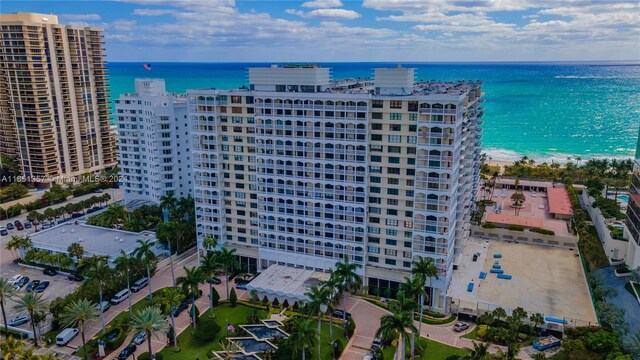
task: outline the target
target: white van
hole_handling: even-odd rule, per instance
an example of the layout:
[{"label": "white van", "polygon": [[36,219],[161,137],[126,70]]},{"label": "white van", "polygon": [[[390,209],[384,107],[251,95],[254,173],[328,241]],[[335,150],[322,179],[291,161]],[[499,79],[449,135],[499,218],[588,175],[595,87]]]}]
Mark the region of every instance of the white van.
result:
[{"label": "white van", "polygon": [[79,332],[79,329],[75,328],[68,328],[60,332],[56,337],[56,344],[59,346],[64,346],[68,344]]},{"label": "white van", "polygon": [[115,305],[120,303],[126,299],[130,296],[130,292],[128,288],[117,293],[110,301],[111,303]]},{"label": "white van", "polygon": [[141,290],[143,288],[148,285],[149,281],[148,278],[144,277],[134,282],[135,283],[131,286],[131,290],[134,292],[137,292]]}]

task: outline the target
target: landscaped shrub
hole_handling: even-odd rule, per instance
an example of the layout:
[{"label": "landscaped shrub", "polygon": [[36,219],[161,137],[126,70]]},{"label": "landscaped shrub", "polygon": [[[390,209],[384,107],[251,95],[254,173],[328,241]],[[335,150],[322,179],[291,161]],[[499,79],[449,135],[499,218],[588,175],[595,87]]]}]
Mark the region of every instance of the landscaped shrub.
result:
[{"label": "landscaped shrub", "polygon": [[237,295],[235,291],[235,288],[232,288],[230,292],[229,301],[232,307],[235,307],[237,304]]},{"label": "landscaped shrub", "polygon": [[214,288],[212,288],[212,294],[213,302],[214,306],[217,306],[219,303],[220,297],[216,289]]},{"label": "landscaped shrub", "polygon": [[202,343],[205,343],[214,339],[218,333],[222,329],[215,321],[215,320],[207,316],[203,316],[199,321],[198,325],[194,334],[195,339]]},{"label": "landscaped shrub", "polygon": [[289,307],[289,304],[287,299],[285,299],[283,303],[283,308],[286,309]]},{"label": "landscaped shrub", "polygon": [[279,302],[277,298],[275,298],[272,303],[272,306],[275,307],[279,307],[280,303],[279,305]]},{"label": "landscaped shrub", "polygon": [[555,232],[551,230],[539,228],[534,228],[536,229],[531,229],[532,232],[534,232],[545,235],[555,235]]},{"label": "landscaped shrub", "polygon": [[476,334],[479,339],[484,339],[489,329],[489,326],[487,325],[478,325]]},{"label": "landscaped shrub", "polygon": [[105,342],[105,346],[106,350],[111,351],[118,349],[123,343],[128,334],[128,326],[126,325],[121,325],[119,334],[114,338],[112,340],[108,341]]},{"label": "landscaped shrub", "polygon": [[517,231],[524,231],[525,229],[525,227],[520,225],[509,225],[508,228],[508,230]]},{"label": "landscaped shrub", "polygon": [[196,324],[198,324],[200,320],[200,312],[198,307],[194,304],[193,303],[189,311],[190,320],[191,318],[192,320],[194,316],[193,312],[195,311]]},{"label": "landscaped shrub", "polygon": [[347,323],[345,331],[345,335],[349,338],[353,335],[355,330],[356,326],[355,322],[353,320],[349,320]]},{"label": "landscaped shrub", "polygon": [[334,359],[338,359],[344,350],[345,346],[345,344],[339,339],[337,339],[333,342],[336,344],[333,348],[333,355]]},{"label": "landscaped shrub", "polygon": [[481,225],[481,226],[486,229],[492,229],[496,228],[496,225],[492,223],[488,222],[485,223]]}]

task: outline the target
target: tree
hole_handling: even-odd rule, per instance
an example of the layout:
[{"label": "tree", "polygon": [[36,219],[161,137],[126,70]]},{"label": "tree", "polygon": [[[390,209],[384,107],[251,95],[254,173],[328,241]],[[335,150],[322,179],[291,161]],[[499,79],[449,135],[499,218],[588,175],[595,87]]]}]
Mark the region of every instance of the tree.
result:
[{"label": "tree", "polygon": [[234,358],[234,354],[240,351],[241,349],[234,342],[227,340],[226,342],[222,341],[219,342],[221,350],[217,355],[221,355],[223,360],[231,360]]},{"label": "tree", "polygon": [[333,311],[335,310],[335,306],[334,306],[342,292],[342,284],[339,278],[332,272],[328,281],[325,282],[321,285],[328,291],[329,295],[329,302],[327,303],[328,307],[330,322],[329,330],[330,334],[330,343],[333,344]]},{"label": "tree", "polygon": [[12,298],[15,294],[15,289],[14,285],[9,284],[8,280],[0,276],[0,308],[2,313],[3,321],[5,328],[6,338],[9,338],[9,330],[7,325],[7,321],[5,309],[5,305],[7,300]]},{"label": "tree", "polygon": [[0,344],[0,353],[2,353],[4,359],[12,359],[21,353],[24,346],[24,341],[14,338],[10,336],[4,339]]},{"label": "tree", "polygon": [[530,315],[529,319],[533,324],[533,328],[535,332],[539,332],[539,331],[538,327],[544,323],[544,316],[540,313],[534,313]]},{"label": "tree", "polygon": [[177,204],[177,200],[174,196],[173,192],[168,192],[168,193],[160,197],[160,207],[167,210],[171,213],[175,210]]},{"label": "tree", "polygon": [[222,266],[225,273],[226,281],[226,291],[227,299],[229,296],[229,276],[231,272],[239,268],[239,264],[236,258],[235,249],[229,249],[222,247],[217,253],[218,260]]},{"label": "tree", "polygon": [[202,243],[203,249],[204,249],[208,252],[212,251],[217,247],[218,243],[218,239],[209,234],[207,234],[204,238]]},{"label": "tree", "polygon": [[402,360],[406,350],[406,343],[410,341],[408,329],[412,332],[416,330],[411,318],[409,311],[413,311],[411,302],[406,299],[402,291],[399,291],[397,295],[399,301],[391,303],[391,314],[383,316],[380,321],[380,326],[376,332],[375,336],[386,340],[400,338],[402,341],[402,346],[397,352]]},{"label": "tree", "polygon": [[153,244],[150,240],[142,240],[138,239],[140,240],[135,240],[139,247],[132,253],[136,258],[142,261],[145,265],[147,273],[147,277],[149,282],[149,298],[151,301],[153,296],[152,294],[151,277],[151,273],[150,268],[151,264],[156,258],[155,254],[152,250]]},{"label": "tree", "polygon": [[489,359],[489,351],[488,353],[489,343],[477,342],[473,341],[473,349],[468,349],[471,351],[467,354],[460,358],[460,360],[485,360]]},{"label": "tree", "polygon": [[423,284],[425,283],[427,278],[429,281],[429,286],[431,293],[427,295],[424,292],[420,294],[419,305],[420,303],[420,310],[418,330],[418,334],[421,334],[422,322],[423,315],[424,311],[424,307],[425,295],[428,296],[431,310],[433,302],[433,292],[432,279],[434,278],[438,279],[438,270],[434,263],[433,259],[431,258],[418,257],[416,261],[413,263],[412,274],[420,278]]},{"label": "tree", "polygon": [[157,338],[159,338],[158,334],[164,332],[169,328],[169,324],[165,321],[163,316],[158,308],[153,306],[148,306],[136,312],[132,319],[132,326],[137,331],[144,331],[147,336],[148,351],[153,359],[153,354],[151,346],[151,336],[153,335]]},{"label": "tree", "polygon": [[[164,305],[165,311],[170,315],[172,328],[175,329],[175,324],[174,313],[173,309],[180,305],[184,298],[184,294],[178,287],[166,288],[160,299],[160,303]],[[177,336],[176,331],[173,331],[173,335],[174,351],[179,351],[177,340]]]},{"label": "tree", "polygon": [[16,299],[16,303],[13,308],[18,312],[27,312],[30,318],[29,320],[32,326],[34,337],[34,344],[37,348],[38,342],[37,340],[38,336],[36,330],[36,319],[45,316],[48,310],[48,304],[42,297],[42,295],[35,292],[29,292],[23,294]]},{"label": "tree", "polygon": [[341,281],[342,285],[344,300],[343,306],[344,308],[343,314],[343,318],[345,329],[346,327],[346,301],[348,292],[357,290],[362,284],[362,280],[357,273],[357,269],[361,267],[361,265],[356,263],[350,263],[348,256],[345,255],[343,262],[336,263],[334,272]]},{"label": "tree", "polygon": [[[118,272],[119,271],[125,275],[126,281],[127,289],[130,289],[130,279],[131,265],[132,257],[125,253],[124,250],[121,250],[121,255],[114,260],[115,268]],[[128,297],[129,317],[131,318],[133,314],[132,307],[132,303],[131,296]]]},{"label": "tree", "polygon": [[318,359],[321,359],[321,347],[320,349],[321,341],[320,342],[321,334],[321,321],[323,313],[321,312],[326,311],[326,305],[329,301],[330,292],[326,288],[322,287],[313,286],[304,294],[309,300],[305,307],[311,317],[312,313],[317,313],[318,320],[317,327],[317,334],[318,338],[317,342],[318,348]]},{"label": "tree", "polygon": [[229,299],[229,300],[231,307],[235,307],[237,303],[237,295],[235,289],[236,288],[231,288]]},{"label": "tree", "polygon": [[14,236],[5,244],[5,249],[6,249],[12,252],[17,249],[23,258],[25,256],[25,252],[32,248],[32,243],[29,236]]},{"label": "tree", "polygon": [[[185,272],[185,276],[177,278],[177,284],[181,286],[184,292],[188,292],[191,291],[191,300],[192,308],[195,308],[195,300],[199,285],[204,282],[206,278],[199,268],[193,267],[191,269],[184,267]],[[195,330],[197,320],[196,316],[195,311],[193,311],[192,318],[193,327]]]},{"label": "tree", "polygon": [[[217,272],[221,267],[221,265],[218,259],[218,254],[214,252],[209,252],[202,260],[200,266],[201,272],[208,277],[215,276]],[[213,315],[214,300],[213,297],[213,283],[210,281],[208,281],[209,284],[210,314]]]},{"label": "tree", "polygon": [[73,258],[74,256],[79,262],[82,257],[84,253],[84,248],[78,242],[74,242],[68,246],[67,251],[68,255]]},{"label": "tree", "polygon": [[[405,277],[405,282],[401,284],[401,288],[404,293],[410,301],[414,301],[418,302],[422,298],[425,293],[424,286],[424,279],[419,276],[415,276],[411,278]],[[415,335],[417,330],[411,333],[410,352],[411,359],[413,359],[415,355]],[[411,314],[411,318],[412,324],[414,321],[415,313],[412,309]]]},{"label": "tree", "polygon": [[292,329],[289,338],[284,342],[291,347],[293,357],[301,356],[302,360],[306,360],[306,352],[315,346],[316,337],[313,327],[312,321],[301,318],[292,319]]},{"label": "tree", "polygon": [[512,206],[514,207],[514,212],[516,216],[519,214],[519,211],[522,207],[526,199],[524,195],[524,194],[517,192],[511,195]]},{"label": "tree", "polygon": [[493,316],[499,321],[503,320],[502,319],[507,317],[506,311],[501,307],[499,307],[493,310]]},{"label": "tree", "polygon": [[160,241],[167,244],[169,249],[169,254],[172,279],[173,286],[176,286],[175,274],[174,272],[172,255],[173,255],[172,239],[178,237],[181,232],[179,228],[179,224],[171,221],[159,224],[156,231],[157,236]]},{"label": "tree", "polygon": [[[98,317],[99,315],[99,311],[93,303],[86,299],[75,301],[66,306],[61,317],[61,322],[63,326],[77,326],[80,332],[83,346],[86,350],[85,329],[86,323]],[[84,353],[84,360],[87,360],[87,350]]]},{"label": "tree", "polygon": [[[85,275],[90,279],[96,282],[98,286],[99,294],[99,303],[102,304],[103,300],[103,289],[106,281],[110,278],[109,269],[106,258],[101,256],[95,256],[90,258],[85,258],[81,263],[81,267],[85,268]],[[104,317],[104,313],[102,310],[100,313],[103,334],[106,333],[105,322]]]}]

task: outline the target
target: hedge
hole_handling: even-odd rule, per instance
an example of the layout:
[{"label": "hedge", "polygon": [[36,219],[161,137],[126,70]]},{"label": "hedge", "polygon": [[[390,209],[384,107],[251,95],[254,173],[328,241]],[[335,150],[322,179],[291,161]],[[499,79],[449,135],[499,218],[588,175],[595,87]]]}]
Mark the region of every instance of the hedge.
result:
[{"label": "hedge", "polygon": [[485,223],[481,225],[481,226],[486,229],[492,229],[496,228],[496,225],[492,223],[488,222]]},{"label": "hedge", "polygon": [[525,227],[520,225],[509,225],[508,228],[508,230],[515,231],[524,231],[525,229]]},{"label": "hedge", "polygon": [[534,228],[536,229],[531,229],[532,232],[534,232],[545,235],[555,235],[555,232],[551,230],[540,228]]}]

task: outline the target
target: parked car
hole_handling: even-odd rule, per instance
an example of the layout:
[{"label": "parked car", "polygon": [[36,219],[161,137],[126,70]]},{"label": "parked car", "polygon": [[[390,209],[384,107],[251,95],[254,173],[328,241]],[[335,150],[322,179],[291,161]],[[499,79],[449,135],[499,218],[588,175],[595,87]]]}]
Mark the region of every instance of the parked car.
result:
[{"label": "parked car", "polygon": [[42,293],[43,292],[47,289],[50,284],[50,282],[48,281],[41,281],[37,286],[34,291],[38,293]]},{"label": "parked car", "polygon": [[0,235],[4,236],[8,235],[8,232],[6,228],[4,227],[0,227]]},{"label": "parked car", "polygon": [[[333,311],[333,316],[337,318],[343,318],[345,313],[343,310],[337,309]],[[346,318],[349,319],[351,318],[351,314],[348,312],[346,312]]]},{"label": "parked car", "polygon": [[12,223],[7,223],[6,228],[7,230],[11,230],[15,228],[14,224]]},{"label": "parked car", "polygon": [[75,281],[83,281],[84,279],[84,277],[83,276],[76,273],[70,273],[67,277],[68,280]]},{"label": "parked car", "polygon": [[43,269],[43,275],[53,276],[57,275],[57,271],[53,269],[49,268],[47,268]]},{"label": "parked car", "polygon": [[24,276],[17,274],[19,275],[15,275],[10,279],[9,279],[8,283],[12,285],[14,285]]},{"label": "parked car", "polygon": [[125,289],[121,291],[114,295],[112,299],[110,299],[111,304],[117,305],[126,299],[130,296],[130,292],[129,289]]},{"label": "parked car", "polygon": [[28,313],[27,312],[23,312],[19,314],[18,314],[8,321],[8,325],[11,326],[18,326],[24,324],[28,322],[30,318]]},{"label": "parked car", "polygon": [[148,278],[144,277],[134,282],[131,287],[131,291],[136,292],[140,291],[142,288],[146,287],[149,283],[149,282]]},{"label": "parked car", "polygon": [[472,261],[476,262],[478,258],[478,254],[476,253],[477,254],[473,254],[473,256]]},{"label": "parked car", "polygon": [[41,229],[48,229],[52,227],[53,226],[49,223],[43,223]]},{"label": "parked car", "polygon": [[117,358],[117,360],[125,360],[128,358],[136,351],[137,347],[135,344],[130,344],[122,350],[119,354]]},{"label": "parked car", "polygon": [[454,325],[454,331],[459,332],[461,332],[469,328],[469,324],[464,322],[459,322]]},{"label": "parked car", "polygon": [[372,343],[371,346],[370,350],[373,352],[374,352],[382,346],[382,340],[379,338],[375,338]]},{"label": "parked car", "polygon": [[135,337],[133,340],[133,341],[136,345],[140,345],[141,344],[146,340],[147,336],[146,332],[144,331],[140,331]]},{"label": "parked car", "polygon": [[186,298],[182,300],[182,302],[177,306],[173,306],[172,311],[173,316],[176,317],[183,311],[188,308],[189,304],[191,303],[191,299],[190,298]]},{"label": "parked car", "polygon": [[213,277],[209,279],[208,282],[209,283],[214,285],[218,285],[222,283],[221,279],[220,279],[216,277]]},{"label": "parked car", "polygon": [[65,346],[79,333],[79,329],[75,328],[68,328],[66,329],[65,329],[56,336],[56,344],[59,346]]},{"label": "parked car", "polygon": [[247,290],[247,284],[249,283],[240,283],[236,285],[235,288],[239,290]]},{"label": "parked car", "polygon": [[108,342],[113,340],[118,337],[118,336],[120,333],[120,328],[114,328],[105,334],[104,339],[105,340]]},{"label": "parked car", "polygon": [[33,280],[28,284],[26,288],[26,292],[30,292],[32,291],[39,285],[40,281],[41,280]]},{"label": "parked car", "polygon": [[24,224],[24,226],[27,230],[28,229],[32,227],[32,223],[30,221],[26,221]]},{"label": "parked car", "polygon": [[20,223],[19,222],[16,226],[16,228],[19,232],[20,231],[24,230],[24,226]]},{"label": "parked car", "polygon": [[363,356],[362,360],[373,360],[374,358],[375,357],[371,354],[367,354]]},{"label": "parked car", "polygon": [[29,283],[29,277],[25,277],[27,276],[23,277],[15,283],[15,285],[16,289],[20,289],[25,286],[25,285]]},{"label": "parked car", "polygon": [[106,311],[110,308],[110,303],[107,301],[101,301],[103,302],[96,305],[96,309],[99,311],[105,312]]}]

